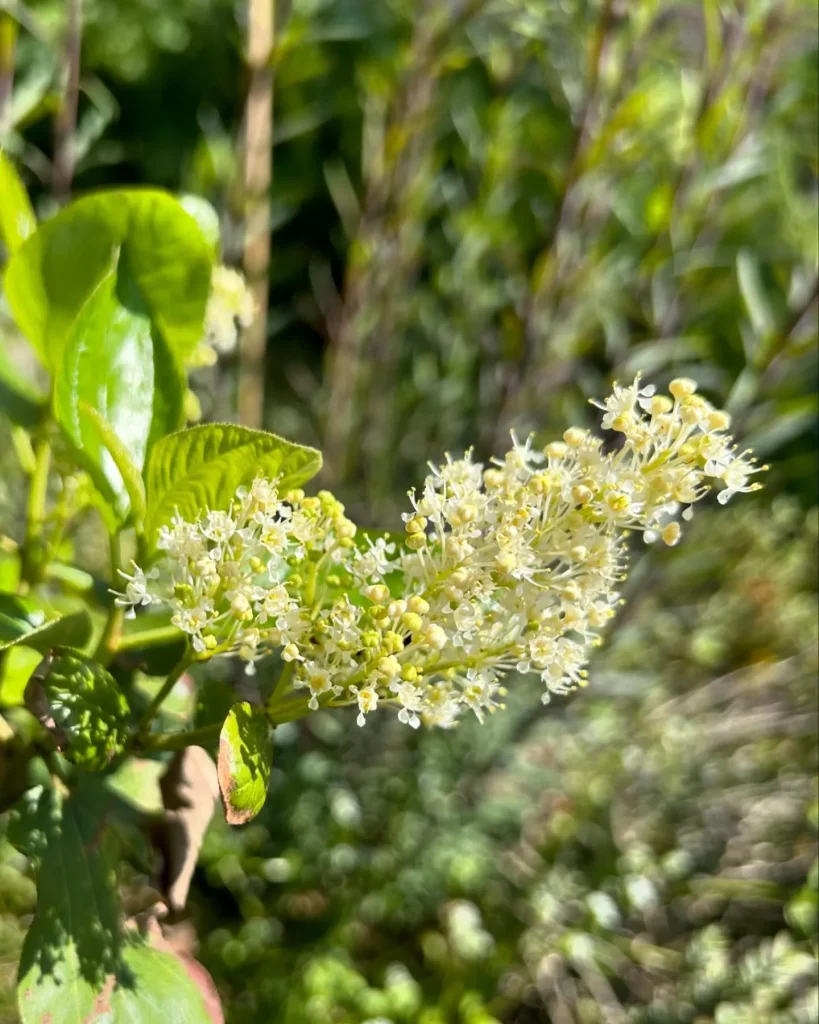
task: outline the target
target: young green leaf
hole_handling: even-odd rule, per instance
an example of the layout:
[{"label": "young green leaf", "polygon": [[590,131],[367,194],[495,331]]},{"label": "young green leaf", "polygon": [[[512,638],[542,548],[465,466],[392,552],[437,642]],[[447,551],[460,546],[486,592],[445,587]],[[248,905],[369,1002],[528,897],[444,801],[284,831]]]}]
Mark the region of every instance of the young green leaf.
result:
[{"label": "young green leaf", "polygon": [[[0,652],[17,645],[24,645],[44,653],[57,646],[82,647],[89,639],[92,629],[92,624],[88,612],[83,610],[53,619],[37,627],[26,628],[27,623],[18,623],[19,631],[16,635],[0,643]],[[9,627],[9,623],[5,621],[4,636]]]},{"label": "young green leaf", "polygon": [[129,708],[113,677],[99,664],[69,652],[60,650],[45,658],[42,664],[33,675],[26,690],[26,705],[54,735],[58,745],[68,760],[90,771],[101,771],[124,749],[127,736]]},{"label": "young green leaf", "polygon": [[258,474],[277,479],[282,492],[300,486],[321,469],[321,454],[317,450],[289,442],[276,435],[231,424],[206,424],[175,433],[159,440],[151,452],[146,473],[148,507],[145,532],[149,545],[155,544],[158,529],[170,521],[176,510],[184,518],[192,521],[206,509],[228,509],[239,486],[249,486]]},{"label": "young green leaf", "polygon": [[39,391],[20,374],[13,362],[10,354],[4,349],[0,349],[0,412],[6,415],[12,424],[31,429],[39,425],[45,417],[48,405],[47,396]]},{"label": "young green leaf", "polygon": [[212,249],[194,218],[171,195],[155,190],[126,189],[101,192],[79,199],[40,226],[17,250],[5,270],[4,289],[16,321],[48,368],[61,366],[62,350],[74,322],[105,277],[125,258],[136,290],[153,323],[181,362],[200,339],[210,284]]},{"label": "young green leaf", "polygon": [[139,478],[150,442],[157,437],[180,426],[183,418],[184,377],[180,365],[152,321],[127,264],[121,261],[117,274],[111,273],[104,277],[76,319],[65,342],[61,363],[55,370],[54,393],[54,414],[77,454],[121,522],[131,509],[137,522],[144,516],[144,499]]},{"label": "young green leaf", "polygon": [[26,190],[12,163],[0,149],[0,239],[9,254],[13,254],[36,229],[37,221]]},{"label": "young green leaf", "polygon": [[139,531],[145,515],[146,506],[144,485],[139,471],[132,460],[130,453],[111,425],[98,410],[81,399],[79,405],[79,415],[84,415],[91,421],[119,473],[128,496],[132,515]]},{"label": "young green leaf", "polygon": [[10,829],[10,840],[39,862],[37,910],[23,946],[18,979],[18,1006],[22,1023],[98,1024],[126,1020],[135,1024],[221,1024],[223,1017],[213,997],[212,983],[201,967],[174,953],[157,936],[151,942],[123,930],[115,876],[116,852],[104,823],[116,799],[87,778],[66,801],[56,789],[29,789]]},{"label": "young green leaf", "polygon": [[194,218],[207,242],[211,247],[214,257],[218,256],[221,241],[221,237],[219,216],[213,206],[202,197],[195,194],[187,193],[179,196],[179,201],[184,210]]},{"label": "young green leaf", "polygon": [[220,736],[218,760],[218,779],[227,822],[234,825],[245,824],[258,814],[265,801],[272,765],[272,746],[270,740],[270,726],[262,710],[242,701],[234,705],[224,722]]}]

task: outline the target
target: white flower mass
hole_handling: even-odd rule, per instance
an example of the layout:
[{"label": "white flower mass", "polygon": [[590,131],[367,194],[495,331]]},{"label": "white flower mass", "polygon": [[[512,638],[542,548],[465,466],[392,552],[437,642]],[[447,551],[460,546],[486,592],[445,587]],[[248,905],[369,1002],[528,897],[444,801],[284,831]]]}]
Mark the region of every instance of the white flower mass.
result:
[{"label": "white flower mass", "polygon": [[626,575],[626,535],[641,531],[646,541],[676,545],[691,507],[721,480],[720,502],[760,487],[750,479],[759,470],[748,452],[738,453],[728,433],[729,417],[698,395],[693,380],[672,380],[668,397],[640,384],[639,376],[630,387],[617,386],[603,404],[603,427],[621,434],[619,447],[605,452],[601,438],[574,426],[542,450],[514,438],[507,454],[485,466],[472,460],[471,452],[432,468],[420,492],[411,491],[404,538],[360,536],[341,505],[327,490],[312,497],[299,490],[280,493],[276,481],[258,477],[249,489],[239,489],[230,510],[205,510],[195,523],[177,517],[160,532],[161,572],[134,569],[118,602],[131,606],[164,603],[200,658],[235,653],[252,673],[259,658],[277,648],[292,673],[292,686],[305,690],[309,708],[357,704],[359,725],[377,708],[393,707],[405,724],[450,727],[468,710],[480,718],[502,705],[504,675],[535,672],[544,684],[543,702],[585,684],[590,651],[621,602],[619,588]]}]

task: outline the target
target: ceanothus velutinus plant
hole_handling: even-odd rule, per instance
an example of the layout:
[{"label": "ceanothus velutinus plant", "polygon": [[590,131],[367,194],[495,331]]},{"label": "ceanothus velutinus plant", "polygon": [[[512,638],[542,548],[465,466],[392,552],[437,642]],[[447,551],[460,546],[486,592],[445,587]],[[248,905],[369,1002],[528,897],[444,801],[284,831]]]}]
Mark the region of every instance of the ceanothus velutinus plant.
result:
[{"label": "ceanothus velutinus plant", "polygon": [[[18,546],[6,543],[17,574],[14,590],[0,595],[5,659],[32,649],[44,656],[36,667],[24,659],[25,703],[40,725],[26,724],[19,709],[8,711],[8,733],[29,731],[21,783],[3,799],[19,798],[11,838],[40,865],[39,906],[22,954],[19,1006],[23,1020],[94,1020],[101,1004],[128,1019],[150,1020],[163,956],[176,1002],[185,1021],[220,1019],[210,991],[194,985],[153,928],[126,927],[114,883],[118,862],[108,826],[137,821],[148,835],[181,833],[182,843],[166,842],[160,896],[170,910],[180,910],[218,783],[229,822],[248,822],[264,803],[271,767],[270,729],[321,708],[355,707],[360,727],[375,713],[394,712],[406,725],[451,728],[465,715],[484,716],[502,706],[507,677],[534,672],[543,683],[543,700],[586,684],[588,655],[619,605],[629,533],[674,545],[693,506],[718,482],[720,501],[757,487],[753,460],[730,441],[728,416],[708,403],[688,378],[673,380],[666,395],[636,379],[599,404],[613,445],[576,426],[543,448],[513,436],[508,453],[484,465],[468,453],[432,467],[419,491],[411,490],[401,534],[379,534],[358,528],[332,493],[302,489],[321,468],[320,452],[232,423],[185,427],[186,367],[206,365],[231,346],[254,312],[240,275],[218,265],[215,214],[199,200],[134,189],[83,197],[37,227],[23,188],[5,162],[1,225],[8,255],[3,288],[11,313],[50,376],[48,394],[37,394],[4,372],[18,452],[30,480],[26,531]],[[278,655],[278,677],[261,703],[237,700],[225,719],[186,728],[166,715],[167,700],[191,667],[218,657],[235,656],[253,676],[266,655]],[[63,541],[77,520],[94,510],[110,538],[110,576],[103,586],[82,588]],[[127,791],[128,764],[157,762],[163,772],[157,806],[145,807]],[[77,870],[78,886],[55,884],[57,870]],[[218,744],[217,766],[206,752]]]}]

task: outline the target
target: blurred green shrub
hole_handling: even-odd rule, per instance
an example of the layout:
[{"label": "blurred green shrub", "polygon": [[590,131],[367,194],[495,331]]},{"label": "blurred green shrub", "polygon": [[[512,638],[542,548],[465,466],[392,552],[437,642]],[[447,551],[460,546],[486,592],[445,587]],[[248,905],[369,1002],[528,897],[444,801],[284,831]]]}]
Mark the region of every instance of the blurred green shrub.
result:
[{"label": "blurred green shrub", "polygon": [[[372,3],[361,0],[295,0],[278,4],[267,426],[330,449],[333,482],[386,518],[429,454],[474,444],[487,455],[510,426],[541,429],[592,415],[585,401],[610,374],[691,375],[732,407],[741,432],[774,467],[757,507],[697,518],[685,549],[641,559],[616,641],[593,666],[591,690],[579,700],[536,715],[522,694],[486,727],[416,737],[403,728],[356,731],[326,716],[279,730],[272,794],[263,819],[241,832],[213,829],[195,885],[201,954],[228,998],[231,1020],[269,1024],[399,1022],[438,1024],[629,1021],[779,1024],[816,1020],[816,517],[803,512],[816,498],[816,294],[819,70],[816,6],[806,0],[638,0],[474,0]],[[240,31],[228,0],[166,4],[97,0],[86,6],[79,190],[105,181],[143,181],[201,192],[221,207],[230,257],[239,255],[236,137],[241,107]],[[60,4],[30,4],[42,31],[21,31],[12,141],[34,179],[47,182]],[[28,891],[20,863],[2,861],[12,892],[0,915],[0,961],[14,960]],[[204,414],[229,416],[230,365],[199,379]]]},{"label": "blurred green shrub", "polygon": [[573,1020],[587,1022],[808,1021],[815,1003],[817,806],[816,767],[817,517],[780,498],[772,507],[702,516],[693,524],[686,549],[667,553],[663,565],[643,563],[617,635],[592,666],[590,690],[576,701],[534,716],[524,694],[481,729],[466,724],[452,733],[408,736],[401,728],[351,733],[336,717],[319,716],[301,731],[279,728],[274,787],[260,821],[241,833],[217,826],[206,840],[197,914],[203,960],[227,992],[235,1020],[360,1024],[367,1020],[443,1022]]}]

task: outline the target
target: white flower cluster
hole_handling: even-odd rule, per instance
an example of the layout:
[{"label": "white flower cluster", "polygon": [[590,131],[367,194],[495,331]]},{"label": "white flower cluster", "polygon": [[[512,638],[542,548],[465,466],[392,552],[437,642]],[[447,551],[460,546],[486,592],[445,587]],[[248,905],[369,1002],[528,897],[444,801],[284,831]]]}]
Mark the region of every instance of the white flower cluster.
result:
[{"label": "white flower cluster", "polygon": [[514,438],[511,451],[485,468],[468,454],[431,470],[420,495],[409,492],[413,510],[404,516],[406,537],[400,546],[382,537],[356,542],[356,528],[331,493],[306,498],[301,490],[280,497],[274,482],[259,478],[226,512],[208,511],[195,524],[178,519],[162,531],[159,546],[168,554],[171,574],[165,586],[136,568],[119,600],[131,606],[164,599],[172,608],[172,619],[201,655],[238,653],[251,671],[258,657],[275,647],[291,665],[293,686],[307,690],[309,707],[358,703],[360,724],[380,703],[396,706],[401,722],[451,727],[466,708],[481,718],[500,704],[502,676],[511,671],[538,673],[544,685],[543,701],[584,684],[590,651],[621,600],[617,590],[625,572],[625,537],[632,530],[674,546],[681,536],[680,522],[716,480],[726,484],[718,499],[760,487],[749,478],[758,470],[747,452],[739,455],[726,432],[730,418],[696,394],[696,384],[684,378],[670,383],[670,398],[640,386],[639,377],[630,387],[617,387],[602,406],[604,426],[622,434],[622,445],[607,453],[600,438],[574,427],[541,451]]},{"label": "white flower cluster", "polygon": [[222,265],[216,265],[212,270],[211,290],[206,309],[203,337],[191,356],[189,363],[193,367],[210,366],[216,362],[219,354],[230,354],[236,347],[240,328],[247,328],[252,323],[255,313],[254,300],[243,276],[239,271]]}]

